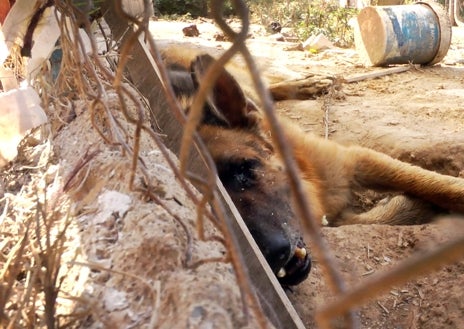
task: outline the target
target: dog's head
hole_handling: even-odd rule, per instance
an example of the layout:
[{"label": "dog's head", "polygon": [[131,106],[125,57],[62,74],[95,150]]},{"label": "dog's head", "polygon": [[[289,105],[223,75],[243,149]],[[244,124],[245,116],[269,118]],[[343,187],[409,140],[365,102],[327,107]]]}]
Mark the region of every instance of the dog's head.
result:
[{"label": "dog's head", "polygon": [[[203,118],[199,131],[215,162],[221,180],[270,266],[283,285],[295,285],[307,278],[311,267],[311,261],[301,235],[299,225],[292,207],[292,198],[287,176],[281,160],[275,151],[269,136],[262,130],[260,114],[255,105],[247,98],[235,79],[226,70],[222,70],[204,107]],[[208,55],[197,56],[191,66],[191,82],[196,90],[207,69],[215,60]],[[181,88],[175,82],[179,77],[174,76],[174,88],[178,93]]]}]

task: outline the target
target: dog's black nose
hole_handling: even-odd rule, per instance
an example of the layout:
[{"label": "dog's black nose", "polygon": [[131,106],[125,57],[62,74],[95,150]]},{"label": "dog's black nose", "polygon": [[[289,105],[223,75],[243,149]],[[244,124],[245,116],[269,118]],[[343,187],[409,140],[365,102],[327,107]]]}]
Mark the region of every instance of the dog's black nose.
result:
[{"label": "dog's black nose", "polygon": [[294,250],[285,235],[279,234],[267,236],[266,247],[262,249],[266,259],[279,281],[284,286],[290,286],[297,285],[305,280],[309,275],[311,268],[311,259],[307,248],[302,240],[297,243],[297,245]]},{"label": "dog's black nose", "polygon": [[268,241],[265,246],[261,246],[263,250],[264,255],[274,273],[277,273],[286,263],[290,258],[292,250],[290,242],[284,235],[280,234],[276,234],[268,237]]}]

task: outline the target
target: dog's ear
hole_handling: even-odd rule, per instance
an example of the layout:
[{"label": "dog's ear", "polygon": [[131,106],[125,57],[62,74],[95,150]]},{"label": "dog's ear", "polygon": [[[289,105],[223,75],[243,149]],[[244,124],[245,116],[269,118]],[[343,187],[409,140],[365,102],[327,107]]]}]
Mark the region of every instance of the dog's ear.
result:
[{"label": "dog's ear", "polygon": [[[214,85],[210,94],[207,99],[208,106],[208,110],[205,116],[213,116],[213,118],[205,118],[204,122],[220,122],[232,128],[246,128],[250,127],[256,123],[256,116],[249,113],[257,110],[256,106],[251,101],[247,99],[244,93],[238,83],[230,73],[222,67],[220,74]],[[209,55],[205,54],[196,57],[191,65],[192,79],[197,86],[201,81],[209,67],[214,63],[215,59]]]}]

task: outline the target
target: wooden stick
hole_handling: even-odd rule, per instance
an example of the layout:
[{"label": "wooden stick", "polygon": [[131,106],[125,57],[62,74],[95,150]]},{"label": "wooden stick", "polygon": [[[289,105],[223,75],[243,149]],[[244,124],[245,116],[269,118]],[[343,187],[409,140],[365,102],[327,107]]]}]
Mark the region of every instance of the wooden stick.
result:
[{"label": "wooden stick", "polygon": [[343,79],[342,81],[346,83],[350,83],[357,82],[369,79],[372,79],[385,76],[388,75],[405,72],[410,70],[413,66],[411,65],[406,65],[408,66],[404,66],[388,68],[373,72],[365,73],[356,75]]}]

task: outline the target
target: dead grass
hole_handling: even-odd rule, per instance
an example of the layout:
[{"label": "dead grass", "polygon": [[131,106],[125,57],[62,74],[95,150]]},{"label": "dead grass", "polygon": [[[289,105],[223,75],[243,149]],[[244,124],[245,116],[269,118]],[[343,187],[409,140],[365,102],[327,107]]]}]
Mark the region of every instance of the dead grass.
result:
[{"label": "dead grass", "polygon": [[[66,267],[62,266],[62,257],[67,247],[66,231],[70,224],[70,204],[68,198],[60,192],[59,166],[57,166],[49,140],[45,139],[41,144],[31,145],[26,142],[21,146],[22,157],[1,173],[2,198],[0,223],[1,227],[1,270],[0,274],[2,294],[0,294],[1,326],[8,328],[33,328],[42,327],[55,328],[61,320],[57,320],[57,300],[63,278],[66,276]],[[36,140],[32,134],[28,140]]]}]

